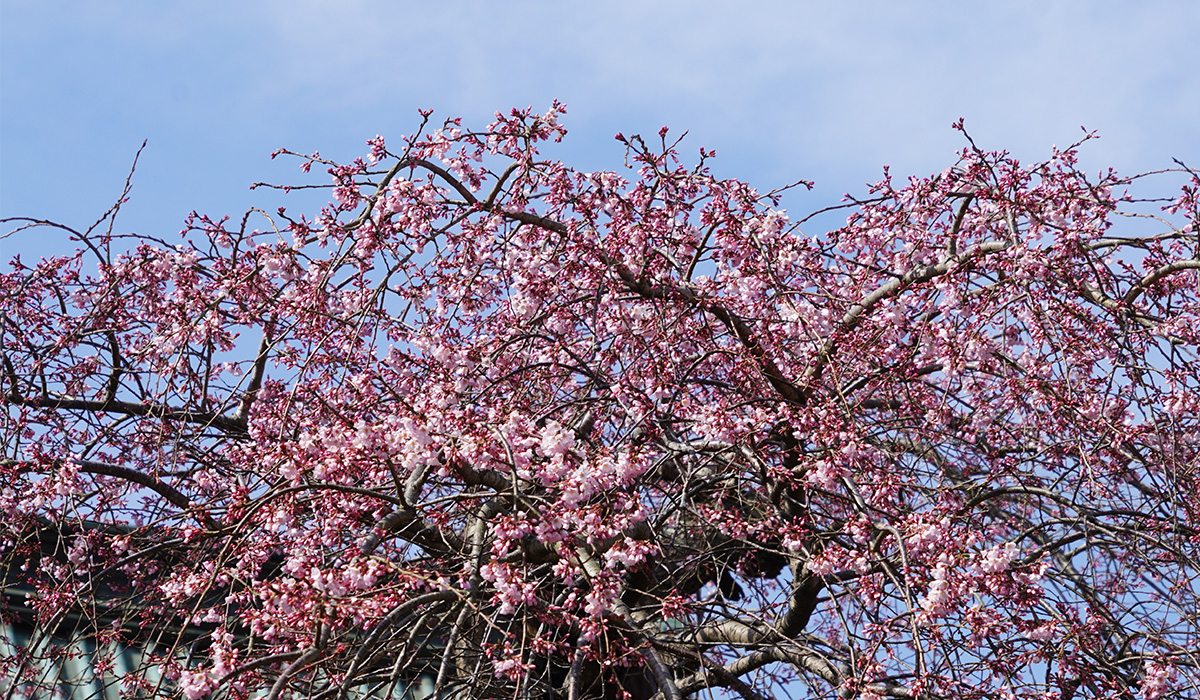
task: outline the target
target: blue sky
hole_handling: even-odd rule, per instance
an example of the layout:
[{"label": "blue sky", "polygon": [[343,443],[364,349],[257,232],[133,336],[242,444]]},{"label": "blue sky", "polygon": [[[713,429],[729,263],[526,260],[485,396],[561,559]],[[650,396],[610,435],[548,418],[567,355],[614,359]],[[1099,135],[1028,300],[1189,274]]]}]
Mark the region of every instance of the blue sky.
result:
[{"label": "blue sky", "polygon": [[[836,203],[845,191],[861,193],[887,163],[898,174],[929,174],[952,164],[964,141],[949,125],[961,116],[981,147],[1008,149],[1024,160],[1036,160],[1077,139],[1084,125],[1103,137],[1086,148],[1083,163],[1090,171],[1109,166],[1130,172],[1168,166],[1172,156],[1200,166],[1200,78],[1194,51],[1200,4],[1187,0],[990,2],[620,2],[374,2],[350,0],[136,1],[0,0],[0,216],[35,216],[84,227],[113,203],[140,142],[149,139],[118,229],[171,237],[189,211],[237,216],[250,206],[277,207],[273,194],[247,190],[252,182],[302,183],[295,162],[268,159],[279,146],[344,159],[365,153],[365,141],[377,134],[398,137],[416,127],[418,107],[485,125],[495,110],[531,105],[543,111],[555,97],[567,104],[569,136],[554,154],[586,170],[619,167],[623,156],[615,132],[652,134],[662,125],[691,130],[685,151],[716,147],[718,174],[743,178],[763,190],[804,177],[819,186],[786,202],[794,215]],[[52,254],[64,243],[41,235],[20,234],[0,240],[0,257]],[[312,213],[316,203],[292,197],[290,206]]]}]

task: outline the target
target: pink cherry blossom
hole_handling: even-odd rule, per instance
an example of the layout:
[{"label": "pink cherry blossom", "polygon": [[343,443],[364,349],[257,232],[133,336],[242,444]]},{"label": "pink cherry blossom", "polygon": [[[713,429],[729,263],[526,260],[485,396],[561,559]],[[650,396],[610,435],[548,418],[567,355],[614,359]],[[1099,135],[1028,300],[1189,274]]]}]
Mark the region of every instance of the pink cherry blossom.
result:
[{"label": "pink cherry blossom", "polygon": [[67,253],[36,262],[14,256],[0,276],[0,369],[6,404],[0,476],[0,545],[33,624],[146,649],[137,693],[188,697],[335,698],[396,692],[426,678],[443,697],[661,698],[802,695],[817,698],[1194,698],[1200,544],[1200,261],[1196,175],[1183,168],[1136,176],[1078,171],[1076,145],[1031,164],[966,143],[954,164],[929,177],[885,177],[821,217],[800,213],[806,198],[714,176],[708,149],[692,159],[668,129],[650,138],[617,134],[612,171],[580,171],[557,159],[566,109],[502,111],[484,128],[422,112],[414,133],[371,139],[361,158],[343,163],[286,151],[328,196],[319,210],[230,217],[191,214],[179,235],[123,235],[116,208],[91,229],[12,219],[5,246],[33,235],[61,236]]}]

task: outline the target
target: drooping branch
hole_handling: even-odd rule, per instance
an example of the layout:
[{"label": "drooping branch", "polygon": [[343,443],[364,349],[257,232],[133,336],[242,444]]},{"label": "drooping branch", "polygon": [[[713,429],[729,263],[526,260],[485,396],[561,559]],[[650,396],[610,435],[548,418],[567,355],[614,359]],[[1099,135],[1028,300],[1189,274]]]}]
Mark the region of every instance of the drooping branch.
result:
[{"label": "drooping branch", "polygon": [[9,392],[5,399],[12,405],[43,409],[74,411],[97,414],[102,413],[113,413],[128,416],[149,417],[182,422],[216,429],[235,437],[245,435],[247,427],[245,420],[209,411],[202,411],[178,408],[163,404],[147,403],[135,403],[123,401],[100,401],[81,399],[41,397],[27,397]]}]

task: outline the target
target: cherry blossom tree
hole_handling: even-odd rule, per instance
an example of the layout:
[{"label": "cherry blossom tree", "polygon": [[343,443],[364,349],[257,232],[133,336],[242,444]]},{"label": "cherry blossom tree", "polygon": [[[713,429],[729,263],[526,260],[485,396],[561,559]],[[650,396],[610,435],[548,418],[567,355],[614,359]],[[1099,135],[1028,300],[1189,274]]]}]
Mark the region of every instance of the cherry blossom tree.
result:
[{"label": "cherry blossom tree", "polygon": [[[932,177],[885,180],[833,210],[845,226],[815,235],[779,208],[782,194],[711,175],[707,150],[689,161],[665,128],[654,140],[616,135],[616,171],[582,172],[542,154],[565,135],[557,103],[546,114],[517,109],[481,130],[425,117],[413,136],[369,141],[369,154],[348,164],[282,151],[333,179],[289,188],[329,187],[331,202],[314,215],[255,211],[238,220],[192,215],[179,238],[115,234],[116,207],[86,231],[42,220],[10,220],[9,244],[56,230],[73,239],[76,252],[35,261],[14,257],[0,279],[4,405],[0,532],[13,572],[34,589],[38,628],[47,634],[71,624],[101,640],[143,645],[147,673],[124,678],[136,692],[186,696],[341,699],[402,692],[422,678],[444,698],[646,698],[806,696],[816,698],[1183,698],[1200,696],[1200,360],[1200,178],[1182,166],[1147,176],[1080,173],[1074,146],[1031,166],[966,143],[957,163]],[[10,678],[30,672],[31,650],[3,660]],[[1133,193],[1174,179],[1175,196],[1138,200]]]}]

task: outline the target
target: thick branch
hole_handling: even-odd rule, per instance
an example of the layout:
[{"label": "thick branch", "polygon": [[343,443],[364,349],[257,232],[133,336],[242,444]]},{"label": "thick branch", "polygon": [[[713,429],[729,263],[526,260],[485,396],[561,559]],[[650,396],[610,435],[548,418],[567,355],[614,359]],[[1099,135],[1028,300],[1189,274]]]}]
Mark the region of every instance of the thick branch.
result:
[{"label": "thick branch", "polygon": [[392,512],[383,517],[375,526],[374,530],[361,545],[360,554],[367,555],[373,553],[381,543],[385,534],[390,534],[417,545],[431,553],[448,556],[465,548],[465,544],[453,533],[437,527],[429,525],[411,509],[400,509]]},{"label": "thick branch", "polygon": [[738,314],[715,302],[698,297],[694,292],[685,288],[665,288],[653,286],[640,279],[621,264],[606,257],[605,262],[615,270],[630,290],[647,299],[681,298],[701,308],[717,318],[749,353],[759,366],[759,371],[776,392],[788,403],[802,405],[807,399],[793,383],[789,382],[745,322]]},{"label": "thick branch", "polygon": [[1013,244],[1006,241],[992,241],[979,245],[960,255],[950,256],[944,261],[912,270],[903,276],[893,279],[879,287],[851,307],[846,313],[835,331],[830,335],[814,363],[805,374],[801,385],[807,387],[806,394],[811,393],[812,384],[819,379],[837,347],[839,336],[855,329],[862,317],[884,299],[897,295],[912,285],[922,283],[947,274],[961,264],[977,257],[1004,250]]},{"label": "thick branch", "polygon": [[268,322],[263,334],[253,368],[253,372],[237,413],[234,419],[243,425],[247,425],[251,408],[263,381],[267,362],[268,352],[271,346],[271,339],[273,322]]},{"label": "thick branch", "polygon": [[1130,305],[1152,285],[1167,276],[1187,269],[1200,269],[1200,260],[1177,260],[1161,266],[1138,281],[1126,294],[1121,300],[1123,304]]},{"label": "thick branch", "polygon": [[76,410],[97,413],[114,413],[132,416],[145,416],[185,422],[215,428],[234,435],[244,435],[246,431],[246,422],[238,417],[231,417],[208,411],[198,411],[176,408],[161,404],[127,402],[123,401],[100,401],[77,399],[37,397],[24,397],[10,392],[5,399],[12,405],[46,409]]},{"label": "thick branch", "polygon": [[[78,460],[76,463],[80,472],[114,477],[137,484],[156,493],[181,510],[194,515],[210,529],[215,529],[220,525],[206,513],[199,509],[182,493],[170,485],[150,475],[132,468],[89,460]],[[2,460],[4,465],[20,464],[12,460]]]}]

